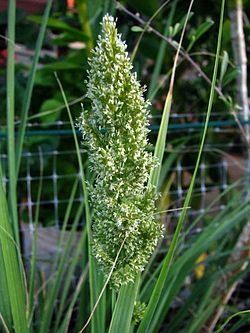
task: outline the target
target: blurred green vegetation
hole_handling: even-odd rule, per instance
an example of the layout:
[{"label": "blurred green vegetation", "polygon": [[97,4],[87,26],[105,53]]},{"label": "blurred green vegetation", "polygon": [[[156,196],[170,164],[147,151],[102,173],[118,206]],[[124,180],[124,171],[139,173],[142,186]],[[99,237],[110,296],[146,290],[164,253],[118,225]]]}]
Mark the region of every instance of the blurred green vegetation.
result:
[{"label": "blurred green vegetation", "polygon": [[[68,118],[64,108],[64,104],[54,76],[54,71],[58,74],[66,93],[68,101],[73,103],[71,110],[73,118],[77,120],[80,110],[80,102],[88,109],[88,102],[84,97],[86,90],[85,82],[88,68],[87,60],[100,28],[100,19],[107,11],[117,17],[119,30],[129,46],[128,52],[132,52],[140,35],[140,29],[135,28],[141,25],[112,1],[88,0],[77,0],[72,8],[68,7],[66,1],[54,2],[53,8],[48,24],[42,53],[36,75],[29,113],[30,121],[37,124],[36,129],[52,130],[60,127],[56,125],[58,121],[67,122]],[[153,117],[152,124],[158,125],[169,83],[169,72],[172,66],[175,49],[152,32],[145,32],[139,46],[134,61],[134,68],[143,84],[148,86],[148,97],[152,103],[151,109]],[[189,21],[186,36],[184,40],[184,49],[210,79],[212,74],[214,55],[210,51],[215,49],[216,40],[214,36],[218,28],[220,5],[216,0],[207,2],[195,2]],[[195,70],[189,62],[181,56],[177,71],[173,100],[172,113],[184,115],[174,121],[179,123],[203,122],[209,94],[209,84]],[[16,43],[24,46],[27,54],[24,63],[18,53],[17,45],[15,87],[15,100],[17,128],[24,93],[30,68],[30,53],[34,47],[42,18],[38,15],[31,15],[24,11],[19,9],[17,13]],[[217,84],[222,91],[225,97],[230,98],[232,107],[235,107],[236,87],[235,79],[237,74],[233,59],[230,32],[230,22],[227,9],[223,30],[222,47],[225,56],[221,58],[220,65],[221,77]],[[178,42],[188,5],[187,1],[172,1],[163,8],[150,24],[158,31],[174,42]],[[72,149],[72,138],[61,136],[42,135],[25,138],[24,151],[37,151],[38,146],[45,152],[56,150],[59,151]],[[152,16],[162,3],[160,0],[133,1],[128,0],[119,2],[133,13],[139,13],[140,18],[146,21]],[[209,143],[217,142],[231,144],[239,142],[238,131],[235,127],[235,134],[226,135],[209,131]],[[215,120],[224,120],[233,119],[229,112],[229,107],[217,96],[214,108],[216,115]],[[69,160],[60,165],[60,174],[77,173],[77,165],[75,156],[71,156]],[[5,124],[6,92],[4,83],[0,88],[0,97],[2,101],[0,108],[0,118],[1,124]],[[182,163],[184,167],[194,165],[195,154],[183,154]],[[64,190],[65,199],[69,194],[68,190],[71,180],[64,179],[59,184]],[[206,154],[206,164],[214,164],[218,159],[218,154]],[[45,172],[52,169],[53,159],[49,154],[45,159]],[[170,132],[168,139],[169,145],[179,137],[179,132]],[[0,25],[3,29],[7,22],[6,13],[0,13]],[[188,134],[190,145],[195,144],[197,140],[197,134]],[[5,82],[5,67],[1,65],[0,72],[1,82]],[[219,176],[214,169],[212,174],[208,175],[214,182],[218,181]],[[250,40],[250,30],[248,20],[245,26],[246,39]],[[45,187],[49,197],[53,188],[53,183]],[[38,160],[34,158],[32,169],[38,171]],[[27,165],[23,160],[20,173],[25,172]],[[151,136],[151,142],[154,143],[155,137],[154,132]],[[249,9],[246,2],[246,16]],[[66,124],[59,128],[69,128]],[[63,211],[58,214],[63,216]],[[157,69],[154,74],[156,63]],[[0,131],[5,132],[4,128]]]}]

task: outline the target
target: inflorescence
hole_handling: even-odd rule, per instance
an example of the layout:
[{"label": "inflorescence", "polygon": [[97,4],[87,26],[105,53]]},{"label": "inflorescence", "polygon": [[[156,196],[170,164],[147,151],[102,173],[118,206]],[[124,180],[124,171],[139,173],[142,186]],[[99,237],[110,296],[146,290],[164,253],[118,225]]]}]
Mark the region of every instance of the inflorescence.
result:
[{"label": "inflorescence", "polygon": [[155,206],[156,192],[154,187],[148,185],[149,173],[155,165],[155,161],[151,153],[147,151],[148,142],[147,135],[149,131],[148,126],[148,110],[149,102],[144,100],[143,93],[145,89],[141,87],[136,74],[131,71],[133,67],[126,51],[126,45],[117,32],[116,23],[113,17],[107,15],[103,17],[101,34],[89,60],[90,68],[88,72],[87,95],[91,102],[88,110],[83,110],[79,122],[79,127],[82,132],[84,142],[88,147],[91,167],[96,175],[94,183],[90,189],[91,202],[93,209],[93,220],[92,229],[93,233],[92,246],[93,253],[106,276],[110,273],[118,252],[122,248],[110,280],[111,286],[116,289],[122,285],[134,280],[137,274],[142,271],[162,234],[162,226],[156,219],[156,210]]}]

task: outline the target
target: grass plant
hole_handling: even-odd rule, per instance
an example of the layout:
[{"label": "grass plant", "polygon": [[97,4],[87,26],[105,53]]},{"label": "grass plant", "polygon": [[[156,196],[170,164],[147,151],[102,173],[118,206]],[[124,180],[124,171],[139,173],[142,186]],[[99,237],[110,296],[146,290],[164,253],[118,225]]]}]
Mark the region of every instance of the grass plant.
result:
[{"label": "grass plant", "polygon": [[[91,190],[96,184],[93,175],[88,173],[89,163],[83,161],[71,109],[67,97],[67,87],[63,87],[59,74],[55,73],[55,81],[57,82],[72,129],[79,170],[79,176],[72,185],[70,197],[65,209],[64,219],[58,242],[58,251],[54,257],[49,278],[45,279],[43,272],[39,272],[37,260],[38,232],[41,196],[43,189],[43,168],[42,151],[40,159],[40,181],[36,198],[37,204],[29,270],[21,252],[17,208],[17,181],[23,148],[24,138],[35,79],[36,71],[50,13],[52,1],[48,0],[42,22],[24,98],[17,138],[15,136],[15,109],[14,105],[15,73],[14,55],[15,39],[15,0],[9,0],[7,83],[8,186],[6,190],[2,181],[0,183],[0,330],[12,333],[31,333],[36,331],[43,333],[89,332],[94,333],[145,333],[156,333],[161,330],[171,332],[199,333],[213,317],[215,310],[222,300],[216,290],[222,290],[243,278],[249,272],[249,268],[238,271],[246,259],[242,258],[236,262],[229,261],[233,253],[249,251],[249,247],[237,248],[237,241],[250,213],[250,204],[242,200],[242,196],[246,189],[243,178],[232,184],[217,197],[188,227],[184,228],[185,218],[193,196],[193,191],[206,138],[216,92],[216,86],[220,58],[223,27],[225,0],[221,0],[220,20],[206,117],[193,174],[175,231],[170,243],[163,240],[156,249],[150,261],[145,260],[129,275],[119,275],[123,270],[121,259],[126,263],[126,243],[131,234],[116,239],[117,247],[110,250],[112,259],[107,266],[107,261],[96,260],[97,244],[93,253],[93,220],[96,216],[90,205]],[[159,192],[162,188],[169,189],[171,181],[164,183],[164,176],[178,158],[178,151],[165,158],[169,119],[174,97],[175,77],[180,53],[183,54],[183,41],[193,2],[191,1],[181,28],[181,34],[172,68],[169,70],[170,86],[166,97],[159,131],[154,149],[154,156],[158,163],[144,179],[144,192],[153,188]],[[228,333],[236,332],[249,322],[249,310],[239,312],[235,309],[228,308],[229,316],[227,320],[223,319],[217,327],[215,333],[222,332],[228,326]],[[153,72],[148,95],[149,100],[154,97],[161,84],[159,79],[167,46],[162,41]],[[208,210],[224,198],[228,201],[225,208],[209,220],[198,234],[191,235],[192,228],[207,218]],[[70,231],[66,231],[79,185],[81,186],[84,200],[79,203]],[[142,31],[132,56],[135,60],[140,44],[152,21],[161,11],[167,3],[156,11]],[[179,2],[173,0],[163,33],[168,34]],[[94,138],[103,145],[104,134],[92,132]],[[76,230],[83,215],[85,224],[80,232]],[[220,282],[223,276],[228,276],[227,285],[221,287]],[[164,208],[159,205],[159,211],[153,210],[153,214],[157,217]],[[195,277],[195,273],[202,265],[202,273],[199,278]],[[241,317],[235,324],[228,325],[235,316]],[[96,83],[93,72],[89,71],[90,79]],[[113,3],[107,1],[104,7],[113,7]],[[181,297],[183,290],[187,290],[189,295]],[[96,206],[99,210],[103,203],[99,200]],[[138,155],[144,156],[138,144]],[[235,191],[239,184],[243,186],[242,190]],[[101,273],[100,263],[106,265]],[[109,129],[106,122],[106,130],[112,131],[112,125]],[[2,169],[0,163],[0,178],[2,179]],[[87,25],[89,30],[92,22],[88,21]],[[173,312],[173,304],[179,304]],[[141,275],[142,266],[147,266]],[[145,117],[143,125],[148,125]],[[149,152],[147,162],[151,161]],[[135,221],[129,221],[131,227]],[[113,68],[110,64],[110,75]],[[134,311],[135,303],[138,311]],[[178,150],[182,148],[179,142]],[[196,261],[202,257],[203,261]]]}]

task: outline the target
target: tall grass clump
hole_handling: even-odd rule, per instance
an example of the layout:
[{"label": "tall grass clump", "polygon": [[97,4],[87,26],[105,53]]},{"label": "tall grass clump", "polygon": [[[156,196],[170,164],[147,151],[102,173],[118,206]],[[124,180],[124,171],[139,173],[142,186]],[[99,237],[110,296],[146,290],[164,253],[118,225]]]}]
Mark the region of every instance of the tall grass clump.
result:
[{"label": "tall grass clump", "polygon": [[89,60],[90,69],[88,73],[87,96],[91,101],[90,109],[82,112],[79,124],[85,142],[89,149],[89,157],[92,169],[96,176],[95,182],[91,188],[90,194],[93,211],[93,252],[103,271],[108,276],[118,252],[122,248],[111,278],[111,284],[116,288],[129,282],[133,282],[138,272],[142,271],[148,259],[154,250],[158,240],[162,233],[162,227],[156,220],[156,211],[155,204],[156,194],[155,187],[147,185],[151,169],[156,165],[151,153],[147,151],[148,142],[147,137],[148,131],[148,102],[144,100],[143,94],[144,90],[137,79],[136,73],[132,73],[133,67],[126,51],[126,44],[122,40],[116,29],[116,24],[112,16],[106,15],[102,22],[102,32]]}]

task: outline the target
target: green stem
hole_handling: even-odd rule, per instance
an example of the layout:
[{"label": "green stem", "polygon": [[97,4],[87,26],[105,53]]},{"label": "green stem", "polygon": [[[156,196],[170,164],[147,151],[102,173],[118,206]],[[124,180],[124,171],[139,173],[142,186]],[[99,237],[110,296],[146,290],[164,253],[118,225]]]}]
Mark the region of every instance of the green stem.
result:
[{"label": "green stem", "polygon": [[211,113],[214,97],[215,87],[218,68],[219,60],[219,56],[220,50],[223,25],[224,12],[225,0],[222,0],[221,7],[220,22],[219,29],[215,62],[212,83],[209,100],[207,114],[201,142],[195,168],[187,195],[184,204],[184,208],[178,222],[177,227],[175,232],[167,254],[163,264],[163,267],[160,274],[155,286],[148,305],[143,319],[138,329],[137,333],[142,333],[147,332],[160,298],[163,288],[169,272],[172,261],[177,245],[181,229],[186,215],[187,207],[190,201],[193,188],[198,170],[202,152],[206,137],[210,115]]},{"label": "green stem", "polygon": [[15,148],[15,130],[14,126],[15,114],[15,51],[15,27],[16,5],[15,0],[9,0],[8,15],[8,29],[7,52],[8,55],[7,60],[7,140],[8,162],[8,176],[9,180],[8,185],[8,195],[10,211],[13,226],[14,236],[16,242],[18,246],[20,246],[19,231],[18,225],[17,202],[16,185],[17,181],[16,177]]},{"label": "green stem", "polygon": [[18,132],[17,140],[16,155],[16,177],[18,177],[19,170],[21,161],[21,155],[23,146],[25,131],[28,119],[28,113],[30,106],[31,100],[34,84],[36,71],[39,58],[44,38],[47,24],[53,0],[48,0],[46,8],[43,17],[41,26],[37,40],[34,57],[33,56],[32,64],[30,72],[28,79],[26,89],[23,98],[21,113],[20,126]]}]

